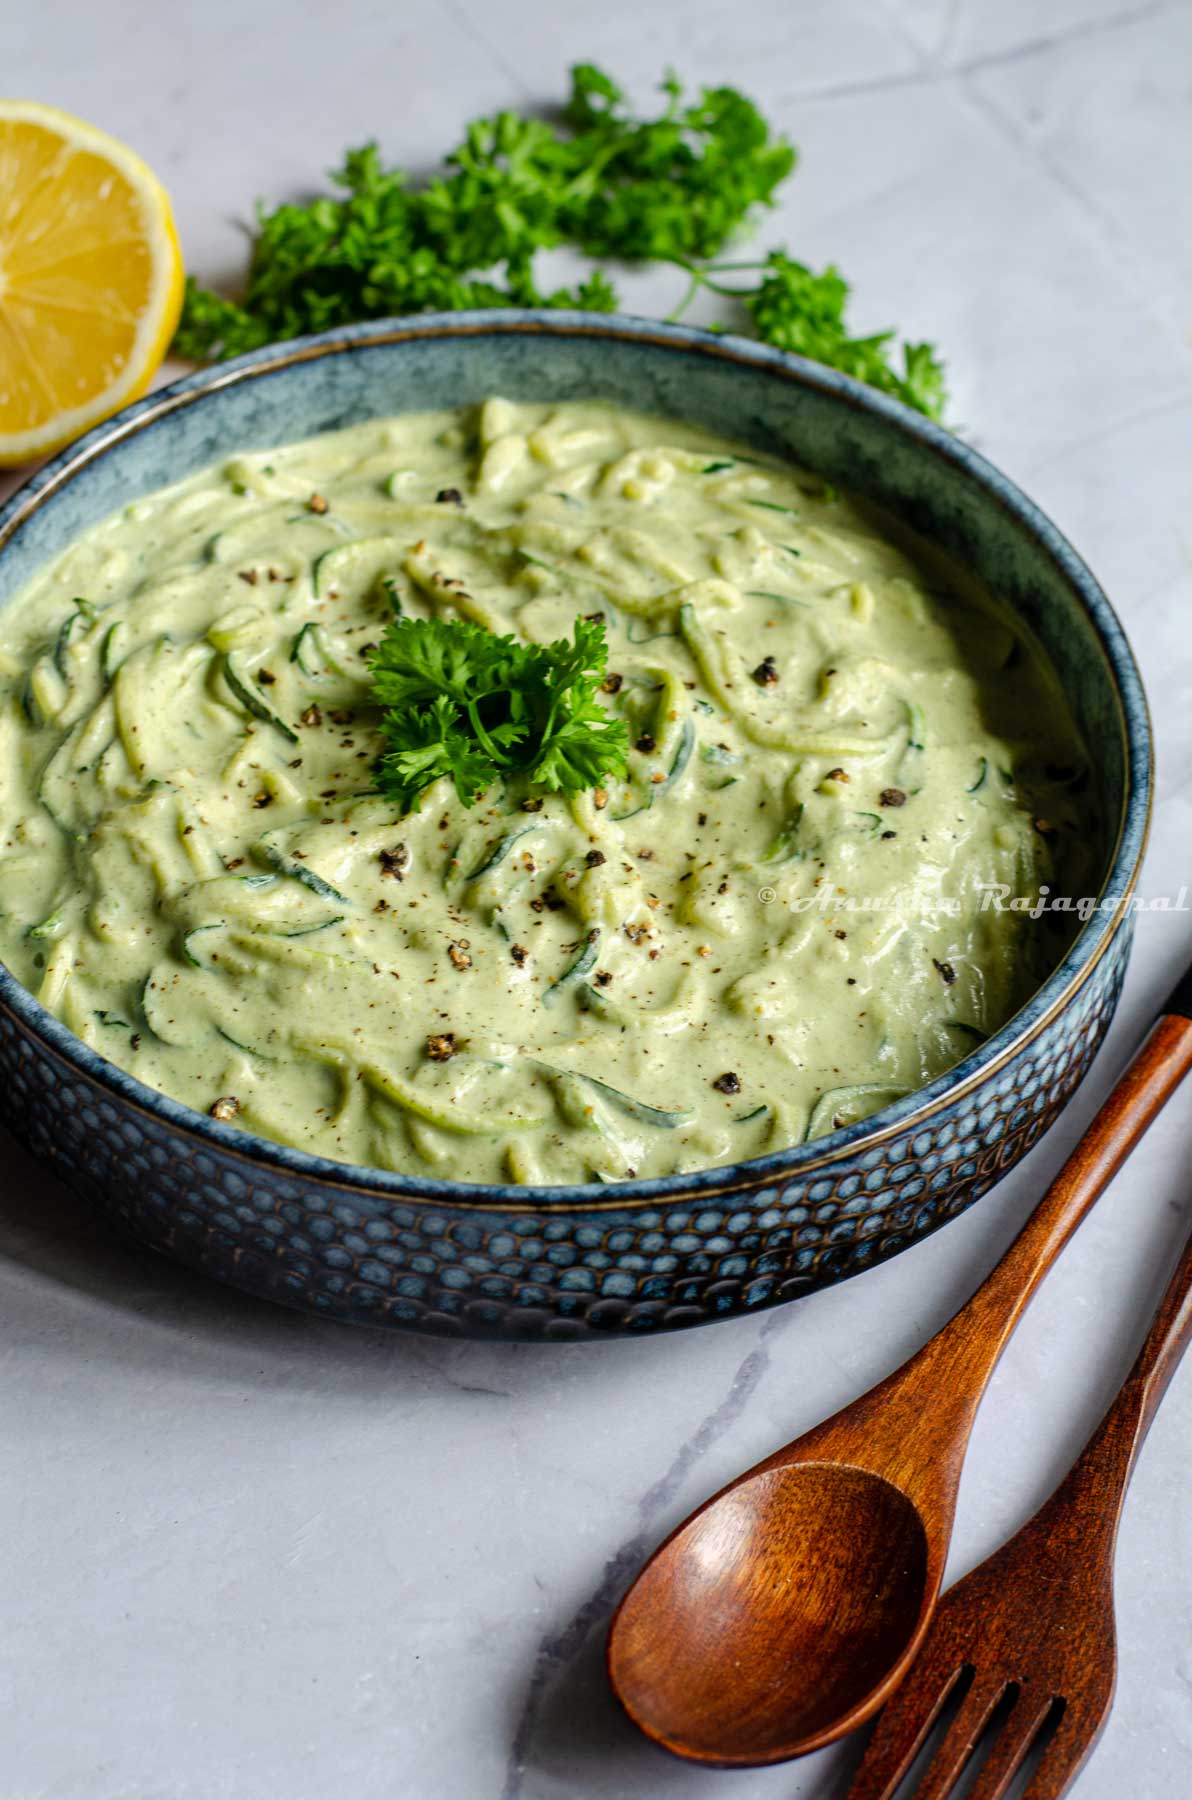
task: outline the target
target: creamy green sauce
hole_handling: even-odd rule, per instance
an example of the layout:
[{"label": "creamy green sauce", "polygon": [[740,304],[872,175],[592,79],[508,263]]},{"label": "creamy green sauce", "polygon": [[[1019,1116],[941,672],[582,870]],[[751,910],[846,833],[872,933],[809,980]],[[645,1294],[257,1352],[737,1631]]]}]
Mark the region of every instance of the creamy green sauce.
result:
[{"label": "creamy green sauce", "polygon": [[[815,478],[692,429],[598,405],[518,406],[494,398],[476,412],[398,417],[235,460],[136,503],[89,532],[0,617],[0,956],[83,1041],[155,1088],[279,1141],[357,1163],[455,1178],[547,1183],[695,1170],[783,1148],[863,1116],[943,1072],[1016,1011],[1063,951],[1064,927],[987,906],[984,883],[1032,896],[1042,881],[1077,894],[1098,842],[1085,755],[1052,673],[991,597]],[[365,661],[396,601],[411,616],[461,617],[538,642],[568,634],[576,614],[604,614],[610,646],[607,704],[630,724],[630,779],[570,800],[493,790],[471,811],[441,782],[407,818],[370,788],[381,739]]]}]

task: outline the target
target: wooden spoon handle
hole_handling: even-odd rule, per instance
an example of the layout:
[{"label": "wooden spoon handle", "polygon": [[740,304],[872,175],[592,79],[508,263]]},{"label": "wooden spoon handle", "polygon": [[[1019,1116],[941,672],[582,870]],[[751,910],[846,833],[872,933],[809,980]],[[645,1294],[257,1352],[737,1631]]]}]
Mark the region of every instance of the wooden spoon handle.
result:
[{"label": "wooden spoon handle", "polygon": [[[879,1472],[889,1469],[920,1506],[947,1523],[953,1511],[961,1467],[976,1409],[1003,1349],[1027,1304],[1066,1243],[1192,1065],[1192,971],[1185,974],[1158,1020],[1033,1214],[981,1287],[928,1344],[847,1412],[850,1425],[867,1412],[873,1428],[865,1463]],[[836,1418],[820,1429],[825,1454],[832,1455],[838,1423]]]},{"label": "wooden spoon handle", "polygon": [[[987,1361],[986,1379],[1031,1298],[1067,1242],[1192,1066],[1192,1018],[1165,1011],[1147,1037],[1026,1224],[982,1286],[944,1331],[974,1342]],[[982,1362],[979,1356],[971,1368],[975,1377]]]}]

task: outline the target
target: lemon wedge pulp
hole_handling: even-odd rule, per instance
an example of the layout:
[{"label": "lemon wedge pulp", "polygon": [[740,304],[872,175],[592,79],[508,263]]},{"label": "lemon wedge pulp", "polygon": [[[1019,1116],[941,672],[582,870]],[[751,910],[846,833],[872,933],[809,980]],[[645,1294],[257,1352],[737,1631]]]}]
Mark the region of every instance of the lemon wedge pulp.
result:
[{"label": "lemon wedge pulp", "polygon": [[58,448],[144,391],[165,354],[177,323],[183,294],[183,267],[168,196],[149,168],[118,140],[65,113],[39,103],[0,100],[0,466],[13,466]]}]

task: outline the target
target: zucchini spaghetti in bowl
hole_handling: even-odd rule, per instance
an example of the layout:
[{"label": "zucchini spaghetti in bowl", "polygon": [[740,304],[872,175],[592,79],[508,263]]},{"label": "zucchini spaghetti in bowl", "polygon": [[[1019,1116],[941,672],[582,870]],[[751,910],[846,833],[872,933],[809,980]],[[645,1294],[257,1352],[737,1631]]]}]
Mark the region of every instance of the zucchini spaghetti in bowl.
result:
[{"label": "zucchini spaghetti in bowl", "polygon": [[[159,1091],[279,1143],[358,1165],[481,1183],[611,1183],[717,1168],[818,1139],[930,1083],[1006,1023],[1062,959],[1070,922],[992,906],[991,893],[1084,892],[1104,852],[1086,751],[1057,679],[1025,626],[978,583],[817,476],[712,433],[596,401],[517,404],[495,397],[476,407],[382,419],[211,466],[91,527],[0,616],[0,955],[20,981],[86,1045]],[[385,771],[384,642],[398,619],[413,642],[432,621],[550,650],[589,628],[592,686],[625,751],[608,773],[566,792],[514,771],[472,791],[445,773],[396,799]]]}]

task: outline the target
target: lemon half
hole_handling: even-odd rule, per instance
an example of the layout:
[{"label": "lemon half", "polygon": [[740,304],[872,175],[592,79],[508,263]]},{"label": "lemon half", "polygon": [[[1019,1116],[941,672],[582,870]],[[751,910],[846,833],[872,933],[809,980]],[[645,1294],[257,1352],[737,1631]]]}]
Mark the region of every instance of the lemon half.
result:
[{"label": "lemon half", "polygon": [[13,466],[58,448],[144,391],[165,354],[177,324],[183,296],[183,267],[168,196],[149,168],[123,144],[71,115],[38,103],[0,100],[0,466]]}]

